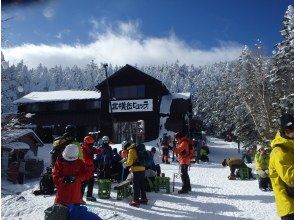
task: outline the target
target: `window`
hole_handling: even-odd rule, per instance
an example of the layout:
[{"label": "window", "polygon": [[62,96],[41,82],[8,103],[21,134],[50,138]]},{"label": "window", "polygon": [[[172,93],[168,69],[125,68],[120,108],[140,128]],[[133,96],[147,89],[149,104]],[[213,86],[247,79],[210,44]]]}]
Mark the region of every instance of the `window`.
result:
[{"label": "window", "polygon": [[101,107],[101,101],[99,100],[88,100],[90,101],[86,101],[85,104],[85,108],[88,109],[100,109]]},{"label": "window", "polygon": [[55,102],[54,109],[55,111],[68,110],[69,110],[69,102],[57,102],[56,104]]},{"label": "window", "polygon": [[122,99],[125,98],[144,98],[145,96],[145,86],[143,85],[139,85],[137,86],[131,86],[115,87],[114,90],[114,98]]},{"label": "window", "polygon": [[38,112],[40,110],[39,105],[39,104],[34,103],[32,104],[28,104],[27,109],[28,112]]}]

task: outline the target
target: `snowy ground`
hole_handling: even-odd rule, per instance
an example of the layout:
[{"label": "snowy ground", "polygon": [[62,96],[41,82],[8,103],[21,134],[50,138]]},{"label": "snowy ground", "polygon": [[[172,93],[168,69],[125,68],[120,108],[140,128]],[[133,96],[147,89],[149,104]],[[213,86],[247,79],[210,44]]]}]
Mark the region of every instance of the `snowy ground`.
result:
[{"label": "snowy ground", "polygon": [[[166,194],[162,192],[158,193],[148,193],[149,205],[143,205],[139,208],[131,207],[128,204],[130,197],[117,202],[115,193],[111,192],[111,199],[107,200],[98,199],[97,202],[88,202],[88,208],[99,215],[103,219],[169,219],[215,219],[219,220],[226,219],[279,219],[276,214],[276,209],[272,192],[263,192],[258,189],[257,180],[243,181],[230,181],[226,178],[229,174],[229,169],[221,166],[222,160],[227,157],[240,156],[237,152],[237,148],[234,143],[230,143],[214,138],[209,138],[209,144],[211,153],[210,156],[211,163],[193,164],[189,172],[192,188],[192,192],[187,195],[178,195],[176,191],[180,188],[181,184],[180,179],[176,179],[176,189],[174,193]],[[2,194],[1,203],[1,215],[2,219],[21,219],[38,220],[44,218],[44,210],[53,204],[54,196],[45,197],[43,196],[35,196],[31,193],[33,189],[38,189],[38,180],[30,181],[23,185],[14,185],[2,179],[1,194]],[[174,163],[169,165],[163,164],[161,166],[164,173],[172,179],[174,173],[178,173],[178,164]],[[48,145],[39,151],[39,155],[47,155],[50,149],[50,145]],[[97,197],[97,186],[94,192],[94,196]],[[45,159],[49,163],[49,156]],[[117,213],[117,217],[113,216]]]}]

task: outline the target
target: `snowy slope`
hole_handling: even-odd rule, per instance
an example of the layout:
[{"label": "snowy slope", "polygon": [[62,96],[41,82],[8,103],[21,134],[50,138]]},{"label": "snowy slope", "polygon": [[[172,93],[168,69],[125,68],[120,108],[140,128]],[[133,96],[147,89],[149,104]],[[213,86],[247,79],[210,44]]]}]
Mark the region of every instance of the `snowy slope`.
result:
[{"label": "snowy slope", "polygon": [[[117,202],[113,191],[110,200],[104,200],[98,199],[96,203],[89,202],[88,207],[94,212],[104,219],[205,219],[268,219],[279,219],[276,214],[274,199],[272,192],[264,192],[259,190],[257,185],[257,180],[243,181],[230,181],[226,178],[229,174],[229,169],[222,167],[220,163],[225,157],[240,156],[237,152],[237,146],[233,143],[228,143],[215,138],[209,138],[209,144],[211,152],[210,156],[211,162],[192,166],[189,173],[193,190],[189,195],[179,195],[175,192],[170,194],[158,193],[148,193],[149,203],[147,206],[143,205],[139,208],[130,207],[128,204],[129,198]],[[31,194],[32,189],[38,187],[38,181],[29,182],[22,186],[9,184],[8,182],[2,180],[2,197],[1,201],[2,205],[1,212],[2,219],[43,219],[43,211],[53,203],[54,197],[35,196]],[[161,166],[164,173],[172,179],[174,173],[178,173],[178,164],[174,163],[169,165],[163,164]],[[50,146],[46,145],[39,154],[44,155],[50,150]],[[181,185],[180,179],[178,178],[175,185],[177,190]],[[93,193],[97,198],[97,186]],[[13,192],[15,193],[20,192],[22,193],[11,195],[5,195]],[[114,218],[114,213],[119,215]],[[47,157],[47,162],[49,162],[49,157]]]}]

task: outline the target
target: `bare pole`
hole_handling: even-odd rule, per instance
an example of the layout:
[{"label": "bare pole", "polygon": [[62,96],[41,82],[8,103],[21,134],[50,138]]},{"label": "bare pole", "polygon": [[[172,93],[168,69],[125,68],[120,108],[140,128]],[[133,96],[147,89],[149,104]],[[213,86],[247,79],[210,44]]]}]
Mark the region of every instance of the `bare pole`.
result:
[{"label": "bare pole", "polygon": [[110,90],[108,78],[108,74],[107,70],[108,64],[106,63],[104,64],[103,65],[103,66],[105,70],[106,84],[107,82],[108,95],[109,107],[111,115],[112,114],[111,101],[111,97],[110,99],[111,94],[110,96]]},{"label": "bare pole", "polygon": [[105,74],[107,86],[108,94],[108,103],[110,104],[108,104],[110,112],[111,128],[112,129],[113,129],[112,125],[113,126],[112,109],[111,102],[110,87],[109,85],[108,74],[107,70],[108,64],[106,63],[104,64],[103,65],[103,66],[105,70]]}]

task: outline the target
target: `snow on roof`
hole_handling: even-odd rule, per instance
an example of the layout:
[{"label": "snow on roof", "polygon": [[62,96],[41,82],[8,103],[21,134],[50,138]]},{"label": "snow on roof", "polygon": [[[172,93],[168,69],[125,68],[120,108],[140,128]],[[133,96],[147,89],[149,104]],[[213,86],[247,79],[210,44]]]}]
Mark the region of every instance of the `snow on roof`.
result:
[{"label": "snow on roof", "polygon": [[165,114],[170,114],[170,107],[173,99],[186,99],[186,100],[190,98],[191,96],[191,94],[189,93],[173,93],[168,95],[162,96],[160,108],[160,113]]},{"label": "snow on roof", "polygon": [[18,150],[16,149],[30,149],[30,147],[27,143],[21,142],[11,142],[7,144],[2,145],[4,146],[2,147],[7,148]]},{"label": "snow on roof", "polygon": [[29,134],[31,134],[35,139],[38,142],[43,146],[44,145],[40,138],[35,134],[33,130],[29,129],[12,129],[14,130],[2,131],[1,134],[1,141],[3,144],[13,142],[17,140],[17,139]]},{"label": "snow on roof", "polygon": [[19,99],[18,99],[13,102],[14,104],[27,103],[45,102],[60,101],[76,100],[93,99],[100,99],[101,95],[101,93],[97,91],[69,90],[61,90],[59,91],[39,92],[32,92]]}]

